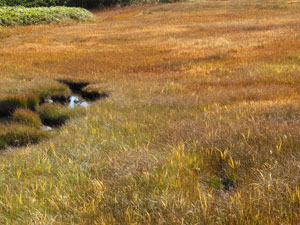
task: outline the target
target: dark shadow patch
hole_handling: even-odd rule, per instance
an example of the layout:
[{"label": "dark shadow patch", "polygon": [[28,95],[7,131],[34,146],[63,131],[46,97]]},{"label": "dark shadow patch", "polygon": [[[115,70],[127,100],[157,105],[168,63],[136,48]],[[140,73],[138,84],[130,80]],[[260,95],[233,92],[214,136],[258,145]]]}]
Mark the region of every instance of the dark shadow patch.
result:
[{"label": "dark shadow patch", "polygon": [[105,98],[108,97],[108,94],[103,92],[101,93],[99,93],[95,91],[90,91],[92,92],[86,91],[82,91],[81,96],[82,94],[82,97],[88,100],[93,101],[97,100],[101,98]]},{"label": "dark shadow patch", "polygon": [[223,191],[230,191],[234,190],[236,186],[236,182],[235,179],[228,177],[223,177],[222,180]]},{"label": "dark shadow patch", "polygon": [[69,118],[60,118],[60,120],[47,119],[46,117],[46,119],[42,119],[42,121],[43,125],[44,125],[51,128],[57,128],[65,124],[65,121]]},{"label": "dark shadow patch", "polygon": [[72,92],[77,94],[81,94],[83,88],[89,85],[89,83],[87,82],[75,82],[67,80],[57,80],[60,82],[66,85],[70,88]]},{"label": "dark shadow patch", "polygon": [[103,92],[84,90],[90,83],[88,82],[76,82],[68,80],[57,80],[60,82],[68,86],[74,94],[80,95],[83,98],[90,101],[95,101],[99,99],[108,97],[108,94],[104,92]]},{"label": "dark shadow patch", "polygon": [[51,96],[51,100],[54,102],[58,102],[62,104],[66,104],[69,100],[67,99],[70,97],[62,96]]}]

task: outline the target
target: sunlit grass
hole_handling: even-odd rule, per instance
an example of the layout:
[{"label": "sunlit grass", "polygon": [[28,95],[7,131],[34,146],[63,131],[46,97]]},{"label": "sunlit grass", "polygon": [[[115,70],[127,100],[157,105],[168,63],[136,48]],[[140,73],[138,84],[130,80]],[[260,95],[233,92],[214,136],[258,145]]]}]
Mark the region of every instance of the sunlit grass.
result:
[{"label": "sunlit grass", "polygon": [[[0,29],[0,94],[6,96],[28,93],[46,98],[53,95],[68,96],[70,89],[56,80],[66,80],[91,83],[85,90],[108,93],[109,97],[95,102],[88,108],[80,109],[73,118],[66,108],[59,105],[35,107],[40,115],[63,120],[66,124],[51,133],[51,139],[43,141],[36,146],[26,145],[17,149],[9,148],[1,155],[0,173],[3,181],[0,185],[0,221],[4,224],[239,224],[296,224],[300,222],[299,151],[300,142],[299,77],[299,25],[299,4],[285,1],[199,1],[197,2],[127,7],[94,12],[98,21],[86,24],[50,25],[8,28]],[[16,121],[23,131],[28,126]],[[7,144],[0,138],[0,148]]]}]

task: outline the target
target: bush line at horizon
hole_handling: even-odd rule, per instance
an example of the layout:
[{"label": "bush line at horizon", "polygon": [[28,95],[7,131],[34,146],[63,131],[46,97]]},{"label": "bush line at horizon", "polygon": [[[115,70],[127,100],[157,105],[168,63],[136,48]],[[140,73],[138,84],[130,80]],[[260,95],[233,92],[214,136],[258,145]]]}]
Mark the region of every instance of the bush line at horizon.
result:
[{"label": "bush line at horizon", "polygon": [[79,7],[90,9],[91,8],[98,8],[109,7],[119,5],[123,6],[126,5],[138,4],[149,3],[159,2],[166,3],[178,1],[179,0],[86,0],[82,1],[70,0],[41,0],[37,1],[23,0],[0,0],[0,7],[3,6],[15,6],[36,7],[43,7],[58,6]]},{"label": "bush line at horizon", "polygon": [[26,8],[22,6],[10,7],[0,7],[0,26],[28,25],[44,24],[51,23],[57,23],[64,22],[69,20],[84,21],[93,20],[93,15],[88,10],[80,8],[58,6],[60,7],[46,7]]}]

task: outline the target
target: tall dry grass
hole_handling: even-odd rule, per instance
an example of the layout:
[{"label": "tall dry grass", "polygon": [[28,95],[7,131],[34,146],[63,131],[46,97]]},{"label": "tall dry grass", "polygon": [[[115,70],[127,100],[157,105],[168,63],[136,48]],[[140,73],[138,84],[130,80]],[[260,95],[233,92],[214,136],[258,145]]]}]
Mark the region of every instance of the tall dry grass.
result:
[{"label": "tall dry grass", "polygon": [[0,222],[11,224],[298,224],[300,220],[299,161],[299,137],[300,23],[299,16],[300,4],[296,1],[201,1],[197,2],[139,6],[95,12],[98,21],[91,23],[2,28],[0,32],[0,91],[6,90],[8,84],[12,85],[25,79],[43,76],[53,79],[67,79],[91,81],[110,93],[109,98],[94,104],[86,111],[84,116],[70,121],[53,135],[53,139],[35,146],[11,150],[1,155]]}]

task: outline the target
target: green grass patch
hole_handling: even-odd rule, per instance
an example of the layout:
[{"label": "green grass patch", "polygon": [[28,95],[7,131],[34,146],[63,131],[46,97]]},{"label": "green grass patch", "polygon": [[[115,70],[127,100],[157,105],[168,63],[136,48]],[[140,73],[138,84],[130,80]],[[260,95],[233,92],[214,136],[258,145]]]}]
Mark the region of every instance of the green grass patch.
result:
[{"label": "green grass patch", "polygon": [[90,12],[84,9],[72,7],[39,7],[35,8],[15,7],[0,7],[0,26],[28,25],[42,24],[53,23],[58,23],[67,21],[72,20],[83,21],[92,20],[94,16]]}]

